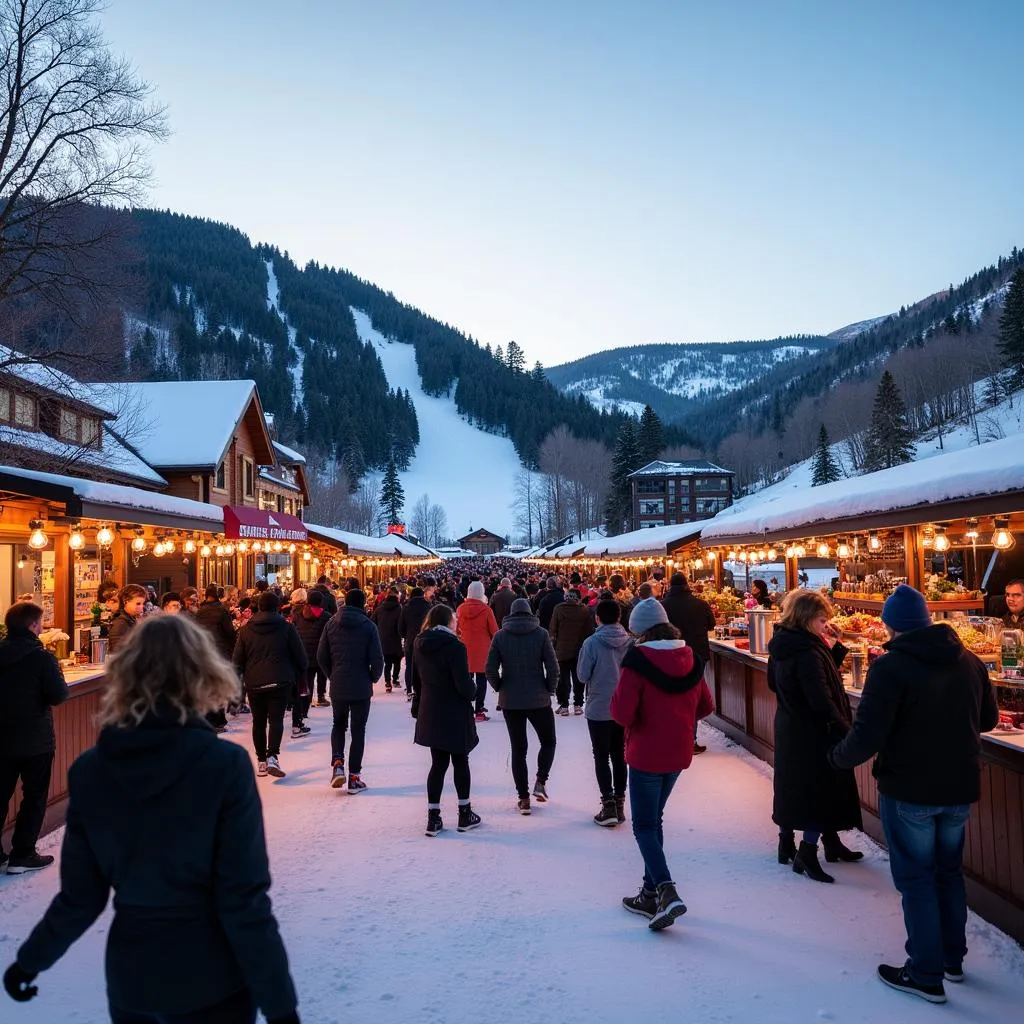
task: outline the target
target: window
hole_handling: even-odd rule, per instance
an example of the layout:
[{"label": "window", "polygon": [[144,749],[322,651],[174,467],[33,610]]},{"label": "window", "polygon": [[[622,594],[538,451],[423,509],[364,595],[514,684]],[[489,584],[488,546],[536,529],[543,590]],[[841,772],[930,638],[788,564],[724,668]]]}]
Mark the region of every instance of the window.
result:
[{"label": "window", "polygon": [[217,467],[214,480],[214,487],[219,490],[227,490],[226,477],[226,467],[224,462],[221,462]]},{"label": "window", "polygon": [[640,506],[640,515],[644,516],[649,515],[664,515],[665,509],[665,503],[663,499],[655,500],[641,500],[639,504]]},{"label": "window", "polygon": [[688,496],[686,497],[681,497],[676,504],[676,507],[679,512],[688,513],[690,510],[690,500]]},{"label": "window", "polygon": [[665,492],[665,480],[662,478],[642,478],[638,481],[637,488],[638,494],[660,494]]},{"label": "window", "polygon": [[100,447],[100,425],[98,420],[92,417],[81,417],[80,421],[81,427],[81,443],[86,446]]},{"label": "window", "polygon": [[729,482],[728,478],[711,477],[699,477],[695,479],[695,491],[729,492]]},{"label": "window", "polygon": [[34,429],[36,425],[37,404],[35,399],[27,395],[15,394],[14,421],[16,426]]},{"label": "window", "polygon": [[62,408],[60,411],[59,421],[60,439],[74,443],[78,443],[78,417],[73,411]]},{"label": "window", "polygon": [[11,397],[10,392],[6,389],[0,389],[0,420],[7,422],[10,420],[11,406]]},{"label": "window", "polygon": [[666,524],[662,521],[651,521],[642,523],[640,528],[652,528],[664,526]]},{"label": "window", "polygon": [[241,459],[244,491],[245,498],[253,498],[255,495],[255,480],[254,465],[251,460],[243,456]]},{"label": "window", "polygon": [[728,504],[727,500],[723,498],[700,498],[696,500],[696,513],[703,515],[714,515],[723,510]]}]

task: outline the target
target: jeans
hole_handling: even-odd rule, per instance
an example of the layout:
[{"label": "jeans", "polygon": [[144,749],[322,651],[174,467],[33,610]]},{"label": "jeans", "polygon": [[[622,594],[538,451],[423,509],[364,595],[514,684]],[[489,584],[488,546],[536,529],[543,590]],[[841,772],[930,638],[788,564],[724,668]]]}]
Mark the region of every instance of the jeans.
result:
[{"label": "jeans", "polygon": [[399,672],[402,659],[401,655],[394,657],[384,657],[384,681],[386,685],[390,685],[394,688],[399,687]]},{"label": "jeans", "polygon": [[578,677],[576,668],[577,664],[576,659],[558,661],[560,671],[559,680],[557,686],[557,702],[560,707],[568,707],[570,692],[570,681],[574,706],[582,708],[584,701],[584,686]]},{"label": "jeans", "polygon": [[[819,840],[822,832],[810,830],[804,830],[802,834],[802,842],[806,843],[810,845],[817,846]],[[794,830],[788,829],[779,829],[780,837],[789,839],[795,841],[795,834]]]},{"label": "jeans", "polygon": [[456,754],[431,747],[432,764],[427,779],[427,790],[428,806],[440,805],[445,776],[450,762],[453,769],[453,777],[458,799],[467,802],[470,798],[471,779],[468,754]]},{"label": "jeans", "polygon": [[880,814],[890,858],[890,867],[895,887],[901,894],[905,925],[908,936],[906,945],[908,974],[920,984],[934,985],[942,983],[945,968],[959,968],[967,951],[965,932],[967,915],[966,894],[962,868],[965,828],[970,812],[970,805],[926,806],[879,796]]},{"label": "jeans", "polygon": [[332,763],[339,760],[343,765],[346,761],[345,752],[346,733],[351,717],[351,731],[352,735],[348,762],[350,774],[360,775],[362,768],[366,728],[371,703],[370,698],[359,700],[332,700],[333,724],[331,737],[332,755]]},{"label": "jeans", "polygon": [[183,1014],[154,1014],[123,1011],[111,1006],[110,1013],[112,1024],[256,1024],[257,1010],[251,994],[246,988],[217,1004]]},{"label": "jeans", "polygon": [[613,797],[620,798],[625,796],[627,781],[627,769],[624,754],[624,746],[625,740],[623,727],[613,720],[601,721],[588,719],[587,722],[590,735],[597,781],[602,798],[606,799]]},{"label": "jeans", "polygon": [[482,713],[484,710],[487,692],[487,683],[486,674],[482,672],[473,673],[476,686],[475,705],[475,713]]},{"label": "jeans", "polygon": [[672,880],[664,853],[663,810],[681,772],[649,773],[630,767],[628,774],[633,833],[643,859],[645,868],[643,883],[645,889],[652,892],[661,884]]},{"label": "jeans", "polygon": [[22,800],[19,810],[12,839],[12,857],[26,857],[35,852],[35,844],[44,821],[54,753],[47,753],[22,757],[0,756],[0,836],[3,831],[9,806],[20,777],[22,788]]},{"label": "jeans", "polygon": [[503,715],[510,738],[512,774],[519,798],[528,798],[530,793],[526,758],[528,751],[527,722],[533,727],[540,743],[537,765],[537,780],[547,782],[553,762],[556,745],[555,719],[553,709],[549,706],[543,708],[520,710],[505,709]]},{"label": "jeans", "polygon": [[249,700],[252,716],[252,735],[254,748],[258,762],[266,761],[268,756],[279,756],[284,727],[284,720],[290,685],[285,684],[270,689],[256,690],[249,693]]}]

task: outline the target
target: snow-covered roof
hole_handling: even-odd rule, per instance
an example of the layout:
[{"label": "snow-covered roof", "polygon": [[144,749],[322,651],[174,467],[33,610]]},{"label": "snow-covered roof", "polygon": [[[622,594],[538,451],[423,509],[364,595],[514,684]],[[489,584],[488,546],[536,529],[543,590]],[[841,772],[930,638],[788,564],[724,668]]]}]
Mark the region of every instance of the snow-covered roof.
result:
[{"label": "snow-covered roof", "polygon": [[161,487],[166,486],[167,481],[126,446],[108,430],[104,429],[101,449],[68,444],[61,440],[37,431],[28,431],[5,425],[0,425],[0,444],[8,444],[65,461],[69,468],[73,465],[85,467],[94,472],[108,472],[132,478]]},{"label": "snow-covered roof", "polygon": [[706,526],[709,520],[642,529],[612,537],[607,537],[587,543],[581,557],[599,557],[603,555],[619,557],[666,555],[668,551],[701,535],[702,528]]},{"label": "snow-covered roof", "polygon": [[703,460],[684,462],[669,462],[656,460],[630,474],[629,477],[646,476],[677,475],[695,475],[712,474],[733,476],[733,471],[725,469],[709,461]]},{"label": "snow-covered roof", "polygon": [[250,380],[213,380],[207,381],[125,382],[84,385],[97,400],[116,405],[129,398],[138,405],[140,422],[130,441],[148,463],[160,469],[216,467],[221,460],[256,388],[255,382]]},{"label": "snow-covered roof", "polygon": [[294,483],[286,480],[275,474],[273,471],[266,468],[261,468],[258,474],[259,478],[267,481],[284,488],[301,493],[301,488]]},{"label": "snow-covered roof", "polygon": [[143,524],[176,526],[183,529],[203,528],[218,532],[223,529],[223,509],[218,506],[128,486],[91,481],[68,476],[0,465],[0,473],[6,489],[13,489],[12,481],[23,480],[33,496],[44,496],[39,488],[31,488],[31,482],[51,488],[66,490],[80,501],[81,509],[72,513],[86,518],[124,520]]},{"label": "snow-covered roof", "polygon": [[922,522],[941,516],[941,509],[931,508],[944,503],[1024,492],[1024,468],[1019,435],[817,487],[791,490],[760,500],[754,494],[741,505],[728,508],[703,524],[702,542],[720,542],[736,538],[761,537],[789,531],[816,529],[858,517],[919,509]]},{"label": "snow-covered roof", "polygon": [[[8,347],[0,344],[0,372],[17,377],[31,384],[71,398],[91,407],[109,419],[117,414],[108,406],[97,400],[91,389],[91,385],[84,384],[67,374]],[[22,362],[16,362],[11,360],[27,360]]]},{"label": "snow-covered roof", "polygon": [[305,464],[306,460],[304,456],[293,449],[282,444],[274,439],[272,443],[275,450],[279,457],[281,462],[286,463]]},{"label": "snow-covered roof", "polygon": [[392,534],[381,538],[377,538],[314,524],[306,523],[306,527],[311,536],[343,544],[350,555],[377,556],[398,556],[404,558],[420,557],[425,558],[436,557],[433,552],[396,534]]}]

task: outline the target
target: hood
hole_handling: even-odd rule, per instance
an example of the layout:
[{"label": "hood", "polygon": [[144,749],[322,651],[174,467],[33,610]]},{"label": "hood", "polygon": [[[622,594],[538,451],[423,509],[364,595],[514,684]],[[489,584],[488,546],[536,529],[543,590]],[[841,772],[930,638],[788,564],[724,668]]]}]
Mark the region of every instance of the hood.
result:
[{"label": "hood", "polygon": [[307,604],[302,607],[302,617],[307,620],[320,619],[324,613],[324,609],[321,607],[315,607]]},{"label": "hood", "polygon": [[380,607],[386,606],[393,607],[400,605],[399,598],[395,595],[387,595],[380,604]]},{"label": "hood", "polygon": [[630,669],[664,692],[675,694],[685,693],[698,685],[703,676],[704,664],[682,640],[666,640],[633,645],[626,653],[621,667]]},{"label": "hood", "polygon": [[264,611],[255,613],[245,627],[254,633],[265,635],[281,630],[287,626],[285,619],[279,612],[271,612]]},{"label": "hood", "polygon": [[172,712],[148,715],[139,726],[131,728],[106,727],[101,731],[96,748],[97,761],[109,785],[116,788],[133,803],[142,803],[160,796],[196,765],[199,759],[215,747],[218,741],[213,729],[202,719],[191,716],[183,726]]},{"label": "hood", "polygon": [[461,642],[456,636],[446,629],[442,628],[433,628],[418,634],[415,643],[416,648],[426,654],[434,654],[441,650],[452,645],[462,646]]},{"label": "hood", "polygon": [[458,615],[461,620],[474,619],[481,617],[486,617],[489,611],[489,606],[486,602],[472,598],[467,598],[460,606],[458,610]]},{"label": "hood", "polygon": [[4,641],[0,643],[0,668],[7,668],[13,666],[33,654],[44,649],[43,645],[36,635],[29,630],[11,630]]},{"label": "hood", "polygon": [[883,646],[887,652],[902,654],[924,663],[932,665],[950,665],[959,660],[964,653],[965,649],[957,634],[948,626],[942,622],[928,627],[908,632],[895,637]]},{"label": "hood", "polygon": [[505,632],[517,634],[528,634],[540,628],[539,618],[533,614],[517,613],[506,616],[501,624],[502,628]]},{"label": "hood", "polygon": [[610,649],[619,650],[629,645],[633,639],[632,635],[619,623],[599,625],[592,636],[603,646]]},{"label": "hood", "polygon": [[423,614],[426,614],[430,607],[430,603],[425,597],[419,596],[415,596],[409,598],[406,604],[406,609],[414,609],[423,610]]},{"label": "hood", "polygon": [[673,596],[688,596],[692,594],[691,589],[688,584],[676,584],[668,586],[663,595],[665,598]]},{"label": "hood", "polygon": [[769,642],[768,647],[769,654],[774,658],[781,661],[795,657],[802,653],[820,648],[827,651],[827,647],[821,639],[807,630],[782,626],[776,626],[772,638]]},{"label": "hood", "polygon": [[337,617],[339,626],[346,629],[359,628],[365,628],[365,624],[370,621],[364,609],[357,608],[354,606],[343,606],[339,611]]}]

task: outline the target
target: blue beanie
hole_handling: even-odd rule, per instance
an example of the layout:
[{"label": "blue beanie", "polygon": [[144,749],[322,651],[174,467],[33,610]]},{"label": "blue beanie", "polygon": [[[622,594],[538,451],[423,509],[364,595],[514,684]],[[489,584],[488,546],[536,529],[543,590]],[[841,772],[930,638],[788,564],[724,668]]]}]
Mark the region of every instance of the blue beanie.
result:
[{"label": "blue beanie", "polygon": [[905,584],[900,584],[884,603],[881,616],[884,623],[895,632],[902,633],[929,627],[932,621],[924,596],[917,590]]}]

